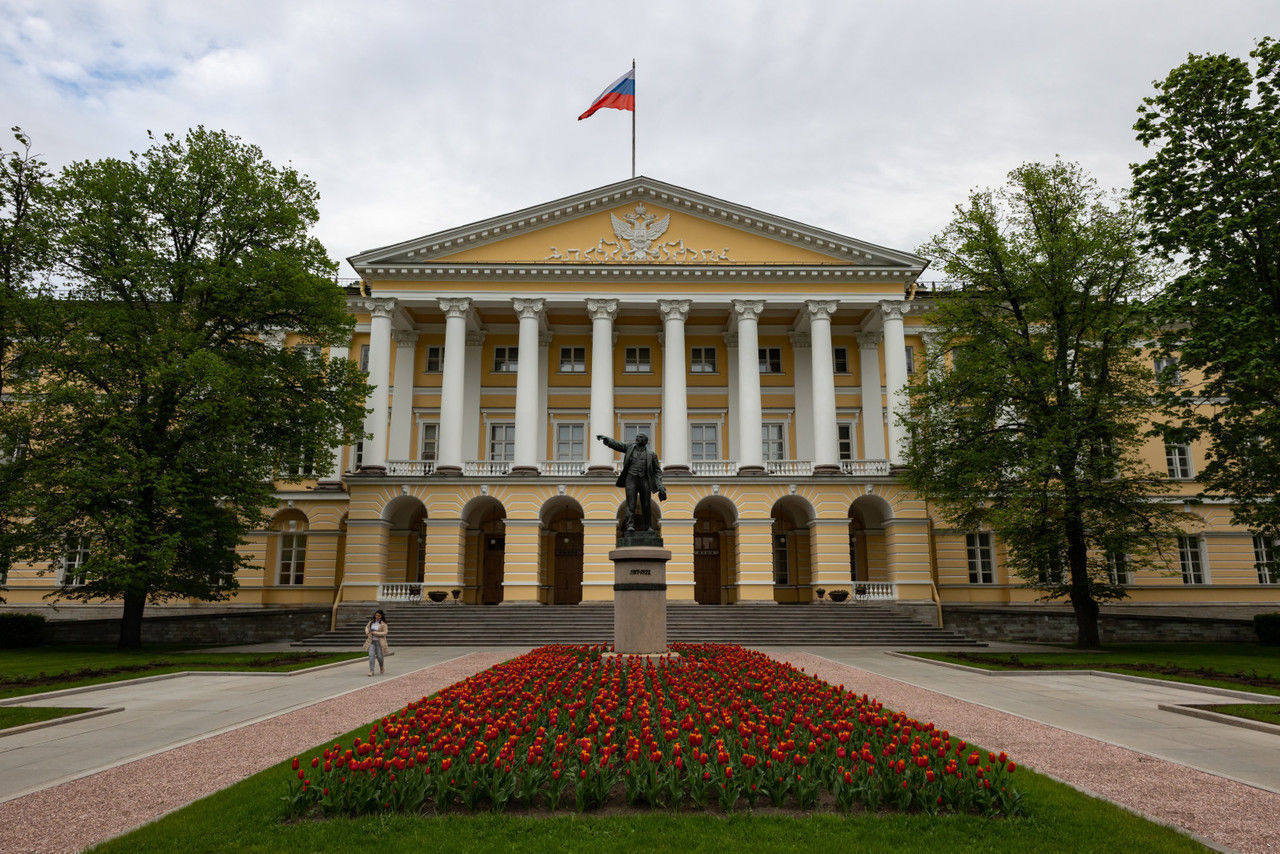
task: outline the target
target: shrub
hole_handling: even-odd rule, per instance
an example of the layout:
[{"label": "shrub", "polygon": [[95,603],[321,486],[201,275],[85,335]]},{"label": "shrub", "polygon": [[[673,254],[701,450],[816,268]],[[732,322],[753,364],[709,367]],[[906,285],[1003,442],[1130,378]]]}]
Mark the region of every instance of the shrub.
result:
[{"label": "shrub", "polygon": [[0,648],[36,647],[44,642],[45,636],[46,620],[43,615],[31,613],[0,613]]},{"label": "shrub", "polygon": [[1280,613],[1265,613],[1253,615],[1254,626],[1260,643],[1264,645],[1280,646]]}]

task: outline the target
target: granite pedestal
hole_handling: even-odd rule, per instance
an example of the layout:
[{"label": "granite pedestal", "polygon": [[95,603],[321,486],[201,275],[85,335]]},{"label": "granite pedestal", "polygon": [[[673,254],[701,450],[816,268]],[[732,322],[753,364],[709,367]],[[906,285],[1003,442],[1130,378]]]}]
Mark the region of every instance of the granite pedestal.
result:
[{"label": "granite pedestal", "polygon": [[666,565],[673,554],[659,545],[623,545],[611,551],[608,557],[615,563],[614,606],[614,644],[616,655],[669,655],[666,631]]}]

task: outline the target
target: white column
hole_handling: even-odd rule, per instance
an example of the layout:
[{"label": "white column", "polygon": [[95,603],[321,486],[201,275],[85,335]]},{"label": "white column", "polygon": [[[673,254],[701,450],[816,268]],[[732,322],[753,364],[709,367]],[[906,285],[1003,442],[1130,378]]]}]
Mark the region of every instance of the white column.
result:
[{"label": "white column", "polygon": [[796,442],[793,457],[798,460],[814,460],[814,441],[812,420],[807,414],[813,412],[811,339],[808,331],[791,331],[788,336],[791,343],[794,378],[794,425]]},{"label": "white column", "polygon": [[462,426],[462,460],[477,458],[482,455],[481,445],[485,438],[481,434],[481,395],[483,376],[483,346],[485,334],[482,330],[467,330],[466,337],[464,383]]},{"label": "white column", "polygon": [[938,355],[935,351],[941,346],[941,334],[935,329],[922,329],[919,334],[926,349],[922,357],[926,366],[927,377],[931,381],[935,381],[941,378],[944,368],[942,360],[933,358]]},{"label": "white column", "polygon": [[592,319],[592,350],[590,384],[590,444],[588,474],[613,475],[613,451],[594,438],[597,435],[613,436],[614,428],[613,320],[618,310],[618,301],[614,299],[587,299],[587,311]]},{"label": "white column", "polygon": [[739,424],[737,457],[739,474],[758,474],[764,472],[762,434],[762,405],[760,387],[758,332],[758,318],[764,307],[764,300],[733,300],[732,304],[737,323],[738,345],[738,390]]},{"label": "white column", "polygon": [[726,348],[726,377],[728,406],[727,421],[723,437],[722,457],[726,460],[736,460],[738,452],[738,430],[739,418],[738,397],[739,393],[738,374],[738,338],[736,332],[724,333]]},{"label": "white column", "polygon": [[898,301],[881,301],[880,306],[883,318],[885,355],[886,404],[888,411],[888,449],[890,464],[899,465],[904,462],[907,431],[901,413],[907,399],[905,389],[907,380],[903,318],[910,308],[909,303]]},{"label": "white column", "polygon": [[550,368],[549,349],[551,341],[550,332],[540,332],[539,340],[538,383],[537,410],[540,414],[536,440],[537,455],[538,459],[548,458],[548,416],[549,380]]},{"label": "white column", "polygon": [[664,325],[662,408],[662,455],[664,472],[689,472],[689,436],[687,402],[687,376],[684,325],[691,304],[691,300],[659,300],[659,307]]},{"label": "white column", "polygon": [[809,300],[805,302],[809,313],[811,347],[814,456],[814,474],[835,474],[840,472],[834,381],[833,353],[831,331],[831,315],[837,309],[837,301]]},{"label": "white column", "polygon": [[[341,489],[341,485],[343,470],[343,457],[346,446],[342,442],[343,437],[339,436],[339,442],[333,450],[333,472],[317,485],[324,488]],[[346,361],[349,357],[349,347],[344,345],[329,347],[329,360],[338,362]]]},{"label": "white column", "polygon": [[879,346],[883,336],[878,332],[864,332],[857,336],[860,352],[861,416],[864,447],[863,458],[873,460],[886,459],[883,408],[879,359]]},{"label": "white column", "polygon": [[537,459],[538,381],[540,319],[543,311],[544,299],[516,298],[511,302],[519,320],[519,337],[517,367],[514,458],[511,473],[521,475],[538,475]]},{"label": "white column", "polygon": [[377,474],[384,473],[387,456],[389,411],[391,338],[391,316],[396,304],[394,299],[369,299],[365,304],[371,315],[370,330],[369,378],[373,389],[366,403],[370,411],[366,419],[366,433],[370,435],[365,444],[362,469]]},{"label": "white column", "polygon": [[467,338],[466,319],[472,305],[469,298],[439,299],[439,307],[445,314],[445,337],[442,374],[436,472],[445,475],[460,475],[462,471],[464,397],[466,393],[466,353]]},{"label": "white column", "polygon": [[406,330],[392,332],[396,347],[392,389],[389,460],[407,460],[417,456],[411,452],[412,412],[416,348],[418,332]]}]

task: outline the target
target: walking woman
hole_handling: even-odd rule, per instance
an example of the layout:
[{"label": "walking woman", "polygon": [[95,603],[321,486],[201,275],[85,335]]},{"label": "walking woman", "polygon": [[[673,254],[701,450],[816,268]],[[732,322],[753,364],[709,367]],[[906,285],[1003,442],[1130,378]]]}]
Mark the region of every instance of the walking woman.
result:
[{"label": "walking woman", "polygon": [[388,627],[383,610],[376,610],[365,628],[366,641],[363,648],[369,652],[369,677],[374,676],[374,666],[376,658],[379,673],[385,673],[384,657],[388,650],[387,638]]}]

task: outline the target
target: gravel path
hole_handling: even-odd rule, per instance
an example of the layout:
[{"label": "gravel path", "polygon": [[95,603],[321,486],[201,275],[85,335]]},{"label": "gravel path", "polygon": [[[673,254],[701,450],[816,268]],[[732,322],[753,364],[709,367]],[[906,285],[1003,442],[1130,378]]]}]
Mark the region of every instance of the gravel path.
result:
[{"label": "gravel path", "polygon": [[1280,795],[1000,711],[964,701],[803,652],[777,652],[774,656],[832,683],[876,697],[888,707],[923,717],[984,748],[1007,751],[1013,760],[1138,813],[1193,834],[1214,845],[1249,854],[1280,851]]},{"label": "gravel path", "polygon": [[[379,716],[481,671],[511,657],[511,652],[478,652],[401,676],[373,682],[366,688],[301,709],[56,786],[0,804],[0,853],[41,854],[48,852],[75,852],[126,832],[185,805],[227,787],[296,754],[364,724]],[[200,775],[187,773],[188,768],[202,768]]]}]

